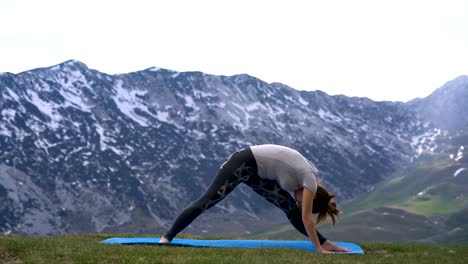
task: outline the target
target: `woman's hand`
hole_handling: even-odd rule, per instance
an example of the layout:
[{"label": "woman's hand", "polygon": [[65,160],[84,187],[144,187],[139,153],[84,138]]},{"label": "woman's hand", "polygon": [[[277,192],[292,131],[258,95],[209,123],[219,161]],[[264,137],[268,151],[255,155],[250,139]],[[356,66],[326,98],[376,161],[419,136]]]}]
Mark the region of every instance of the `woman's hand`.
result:
[{"label": "woman's hand", "polygon": [[330,251],[339,252],[350,252],[353,250],[346,248],[345,248],[332,242],[328,240],[321,246],[324,248]]},{"label": "woman's hand", "polygon": [[324,248],[325,247],[321,247],[317,249],[317,252],[323,254],[334,254],[334,252],[332,251],[330,251]]}]

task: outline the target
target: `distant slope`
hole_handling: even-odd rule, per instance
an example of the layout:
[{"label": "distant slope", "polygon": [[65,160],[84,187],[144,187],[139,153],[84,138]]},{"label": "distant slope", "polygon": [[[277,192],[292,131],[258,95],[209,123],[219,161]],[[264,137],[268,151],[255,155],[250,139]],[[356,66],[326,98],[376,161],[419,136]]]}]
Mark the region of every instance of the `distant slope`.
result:
[{"label": "distant slope", "polygon": [[[437,142],[436,153],[424,153],[407,168],[401,170],[392,178],[376,186],[374,190],[342,205],[343,213],[336,226],[326,225],[319,228],[326,236],[334,240],[402,242],[419,241],[431,243],[468,243],[468,155],[466,147],[468,143],[468,131],[461,131],[452,136],[441,136]],[[298,238],[302,237],[292,227],[282,226],[277,229],[256,235],[256,237],[287,238]]]}]

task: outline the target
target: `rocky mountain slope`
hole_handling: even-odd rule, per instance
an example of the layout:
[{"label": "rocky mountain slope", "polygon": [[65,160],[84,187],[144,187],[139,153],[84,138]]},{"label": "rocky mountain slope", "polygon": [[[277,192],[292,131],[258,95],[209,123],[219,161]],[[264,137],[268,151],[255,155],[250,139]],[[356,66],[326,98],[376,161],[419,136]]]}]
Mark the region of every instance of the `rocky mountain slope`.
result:
[{"label": "rocky mountain slope", "polygon": [[[110,75],[90,69],[79,61],[68,61],[57,66],[32,70],[18,74],[0,73],[0,229],[3,233],[52,234],[82,232],[124,232],[143,233],[160,232],[166,228],[181,209],[203,192],[222,162],[233,152],[253,144],[273,143],[286,145],[297,149],[318,165],[326,185],[344,199],[364,193],[397,169],[406,165],[424,151],[433,151],[436,146],[433,141],[444,132],[429,123],[414,110],[422,108],[426,99],[408,104],[396,102],[375,102],[365,98],[352,98],[344,96],[331,96],[319,91],[310,92],[299,91],[279,83],[269,84],[249,75],[221,76],[208,75],[200,72],[177,72],[156,68],[126,74]],[[210,218],[203,216],[190,227],[189,232],[213,232],[243,235],[267,223],[273,224],[272,216],[280,213],[243,186],[212,210]]]}]

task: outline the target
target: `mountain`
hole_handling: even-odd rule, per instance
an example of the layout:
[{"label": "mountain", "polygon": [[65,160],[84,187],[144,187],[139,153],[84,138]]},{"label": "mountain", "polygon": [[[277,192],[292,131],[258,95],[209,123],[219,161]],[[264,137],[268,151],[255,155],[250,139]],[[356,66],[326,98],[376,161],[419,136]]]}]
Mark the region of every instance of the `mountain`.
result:
[{"label": "mountain", "polygon": [[468,104],[466,100],[468,97],[468,76],[461,76],[448,82],[430,95],[427,98],[414,100],[409,103],[410,107],[414,109],[422,118],[429,121],[438,127],[454,131],[468,127]]},{"label": "mountain", "polygon": [[[299,91],[280,83],[267,83],[249,75],[218,76],[195,72],[178,72],[157,68],[124,74],[110,75],[91,69],[79,61],[68,61],[59,65],[16,74],[0,73],[0,230],[4,233],[36,234],[40,235],[89,232],[118,232],[149,233],[162,232],[170,225],[177,213],[202,193],[224,160],[234,151],[254,144],[271,143],[286,145],[297,149],[318,165],[326,185],[344,200],[366,193],[398,169],[406,166],[426,151],[434,151],[436,138],[446,133],[419,114],[426,100],[407,104],[396,102],[375,102],[366,98],[352,98],[344,96],[331,96],[319,91]],[[203,215],[190,226],[188,232],[246,235],[265,226],[284,222],[286,218],[246,187],[241,187],[214,209]]]}]

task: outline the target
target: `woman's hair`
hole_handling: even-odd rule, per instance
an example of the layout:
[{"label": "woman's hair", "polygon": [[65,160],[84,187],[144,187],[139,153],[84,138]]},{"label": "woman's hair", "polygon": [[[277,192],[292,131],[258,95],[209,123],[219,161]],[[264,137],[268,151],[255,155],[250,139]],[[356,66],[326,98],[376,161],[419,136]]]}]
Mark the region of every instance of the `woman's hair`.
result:
[{"label": "woman's hair", "polygon": [[314,200],[313,201],[313,212],[314,214],[318,213],[317,224],[318,224],[326,220],[327,216],[329,216],[335,225],[336,219],[340,211],[337,207],[335,202],[330,202],[335,196],[335,194],[329,192],[322,186],[318,185]]}]

